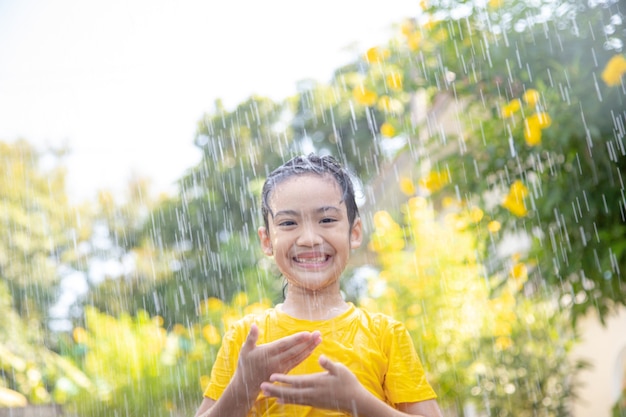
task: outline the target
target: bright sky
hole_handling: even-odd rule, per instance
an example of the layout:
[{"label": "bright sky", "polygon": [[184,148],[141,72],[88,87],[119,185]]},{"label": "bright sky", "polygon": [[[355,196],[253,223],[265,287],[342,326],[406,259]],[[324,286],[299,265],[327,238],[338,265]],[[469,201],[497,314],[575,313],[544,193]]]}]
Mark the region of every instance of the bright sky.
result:
[{"label": "bright sky", "polygon": [[297,80],[313,78],[326,83],[336,67],[350,61],[369,47],[383,43],[392,36],[392,25],[417,14],[418,0],[320,0],[310,3],[288,0],[188,0],[178,1],[156,0],[0,0],[0,141],[11,141],[21,137],[38,146],[68,144],[72,152],[68,160],[68,192],[75,201],[93,197],[98,189],[104,188],[119,192],[132,174],[152,178],[154,191],[173,191],[174,181],[199,161],[200,153],[192,144],[197,123],[204,113],[212,111],[215,100],[220,97],[229,109],[253,94],[268,96],[279,101],[295,93]]}]

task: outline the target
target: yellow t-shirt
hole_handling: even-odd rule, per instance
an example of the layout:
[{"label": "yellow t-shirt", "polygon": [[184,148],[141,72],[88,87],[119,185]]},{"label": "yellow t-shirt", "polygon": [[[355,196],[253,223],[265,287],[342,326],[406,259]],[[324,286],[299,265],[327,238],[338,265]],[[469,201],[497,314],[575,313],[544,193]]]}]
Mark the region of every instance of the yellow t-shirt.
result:
[{"label": "yellow t-shirt", "polygon": [[[330,320],[312,321],[296,319],[277,309],[268,309],[263,314],[246,316],[235,324],[225,335],[212,370],[209,384],[203,395],[215,400],[219,398],[229,383],[236,369],[240,349],[248,334],[252,323],[256,323],[259,329],[259,345],[302,331],[321,331],[322,342],[307,359],[291,370],[289,374],[311,374],[325,371],[318,363],[319,355],[324,354],[331,360],[344,364],[354,373],[364,387],[380,399],[392,405],[405,402],[417,402],[436,398],[436,394],[427,381],[424,371],[409,334],[403,324],[383,314],[367,312],[350,304],[349,310]],[[290,404],[280,404],[273,398],[267,398],[260,392],[248,416],[348,416],[343,413]]]}]

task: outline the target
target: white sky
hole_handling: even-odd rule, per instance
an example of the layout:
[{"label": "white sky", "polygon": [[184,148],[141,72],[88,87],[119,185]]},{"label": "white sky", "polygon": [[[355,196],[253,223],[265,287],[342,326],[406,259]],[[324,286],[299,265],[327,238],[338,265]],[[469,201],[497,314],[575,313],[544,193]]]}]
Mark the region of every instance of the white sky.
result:
[{"label": "white sky", "polygon": [[68,144],[72,153],[67,160],[69,196],[75,201],[91,198],[102,187],[119,193],[133,173],[152,178],[154,191],[174,191],[173,182],[199,161],[200,152],[192,145],[197,122],[204,113],[212,111],[215,99],[221,98],[229,110],[252,94],[268,96],[279,101],[295,93],[297,80],[313,78],[326,83],[335,68],[350,61],[369,47],[383,43],[392,36],[391,25],[417,13],[417,0],[318,0],[314,2],[287,0],[170,1],[162,0],[0,0],[0,140],[7,141],[24,138],[38,146]]}]

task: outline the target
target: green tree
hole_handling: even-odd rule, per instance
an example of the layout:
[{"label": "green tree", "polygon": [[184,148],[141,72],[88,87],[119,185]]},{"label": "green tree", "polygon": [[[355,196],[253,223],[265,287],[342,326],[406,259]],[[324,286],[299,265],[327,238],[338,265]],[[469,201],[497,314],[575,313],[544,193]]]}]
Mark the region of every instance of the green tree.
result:
[{"label": "green tree", "polygon": [[[18,141],[13,143],[0,142],[0,233],[3,237],[0,244],[0,343],[0,405],[23,405],[30,403],[64,402],[81,389],[89,390],[91,386],[89,379],[69,361],[50,348],[54,341],[47,331],[50,317],[50,308],[58,299],[60,275],[57,271],[66,253],[72,249],[76,231],[72,210],[67,200],[64,185],[64,172],[57,153],[52,154],[55,165],[50,168],[42,167],[42,154],[26,141]],[[14,400],[6,403],[8,397]]]},{"label": "green tree", "polygon": [[260,251],[257,244],[256,231],[260,224],[259,205],[260,189],[268,171],[294,153],[294,145],[279,125],[286,109],[266,98],[252,97],[231,111],[224,109],[218,101],[215,114],[205,116],[199,123],[195,143],[202,153],[202,160],[180,179],[178,195],[162,201],[152,209],[141,231],[143,246],[169,255],[170,272],[161,280],[153,281],[135,297],[135,306],[141,305],[152,314],[162,315],[167,323],[184,323],[197,320],[199,307],[203,300],[214,296],[227,301],[236,293],[244,290],[252,295],[265,293],[276,298],[280,291],[280,281],[257,268]]},{"label": "green tree", "polygon": [[43,168],[41,160],[42,154],[25,141],[21,140],[13,143],[0,142],[0,233],[3,237],[0,243],[0,278],[7,284],[13,300],[14,307],[21,316],[32,318],[41,323],[47,322],[50,307],[55,303],[59,284],[59,276],[56,270],[65,251],[73,247],[74,218],[65,191],[65,175],[58,158],[62,156],[52,152],[50,156],[56,161],[52,168]]},{"label": "green tree", "polygon": [[24,406],[29,403],[34,404],[46,404],[51,402],[64,403],[81,390],[89,392],[93,387],[91,381],[68,359],[49,349],[46,342],[47,336],[45,329],[35,318],[22,318],[13,307],[10,294],[6,282],[0,281],[0,314],[3,318],[0,322],[0,395],[0,406]]},{"label": "green tree", "polygon": [[[626,160],[624,149],[625,101],[622,76],[626,70],[626,58],[619,51],[625,30],[617,3],[599,2],[589,5],[574,1],[531,4],[515,1],[484,3],[435,1],[402,28],[402,36],[382,49],[381,62],[398,67],[408,86],[424,89],[433,97],[451,95],[458,114],[446,123],[458,126],[456,134],[445,133],[436,122],[427,121],[418,137],[411,135],[414,128],[406,124],[406,117],[388,113],[384,122],[399,129],[396,133],[410,136],[406,152],[420,149],[417,171],[423,173],[417,193],[437,193],[439,199],[449,196],[483,209],[487,215],[483,219],[486,257],[490,253],[489,269],[493,271],[502,270],[505,259],[499,256],[505,238],[529,236],[532,240],[531,248],[516,247],[529,263],[530,276],[526,285],[526,295],[542,291],[546,283],[559,297],[563,306],[572,309],[575,317],[595,308],[603,319],[615,305],[626,304],[623,272],[626,265],[626,245],[622,236],[626,233],[623,176]],[[370,65],[368,73],[381,71],[379,65]],[[485,227],[492,221],[499,223],[499,230]],[[375,91],[380,94],[384,86],[378,83]]]},{"label": "green tree", "polygon": [[[85,204],[83,224],[89,232],[83,243],[83,249],[70,261],[74,269],[84,272],[91,289],[77,304],[82,305],[89,305],[116,316],[124,313],[133,314],[145,309],[147,304],[161,306],[165,296],[160,289],[164,282],[173,279],[177,254],[160,245],[158,240],[153,240],[143,233],[150,221],[150,211],[170,197],[155,198],[150,192],[148,179],[136,178],[129,182],[126,193],[122,196],[115,196],[109,191],[101,190],[95,203]],[[107,271],[97,266],[107,264],[117,266]],[[162,313],[159,307],[154,314]],[[78,307],[79,321],[82,315]]]}]

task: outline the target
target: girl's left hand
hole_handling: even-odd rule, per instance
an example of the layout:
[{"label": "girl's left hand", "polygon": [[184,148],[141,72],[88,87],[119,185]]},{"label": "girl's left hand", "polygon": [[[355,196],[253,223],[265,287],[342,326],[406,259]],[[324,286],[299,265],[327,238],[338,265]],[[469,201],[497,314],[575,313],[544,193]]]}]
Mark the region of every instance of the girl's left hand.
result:
[{"label": "girl's left hand", "polygon": [[319,363],[327,371],[314,374],[300,375],[273,374],[270,378],[270,382],[265,382],[260,385],[265,396],[277,398],[279,402],[292,404],[305,405],[319,408],[352,412],[356,405],[358,396],[363,394],[364,388],[353,373],[343,364],[331,361],[323,355],[319,357]]}]

